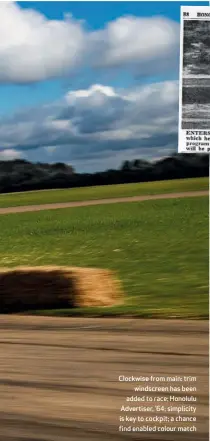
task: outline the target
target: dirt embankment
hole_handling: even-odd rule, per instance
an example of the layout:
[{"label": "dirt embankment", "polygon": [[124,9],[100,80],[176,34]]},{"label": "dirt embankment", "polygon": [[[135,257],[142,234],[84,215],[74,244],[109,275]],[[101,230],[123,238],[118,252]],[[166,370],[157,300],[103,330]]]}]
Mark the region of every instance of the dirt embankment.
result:
[{"label": "dirt embankment", "polygon": [[[109,441],[129,440],[178,441],[208,441],[208,321],[112,319],[102,319],[0,316],[0,389],[1,393],[0,406],[0,441]],[[119,375],[130,376],[185,376],[197,376],[197,384],[196,421],[197,432],[175,433],[166,432],[160,434],[118,432],[121,405],[132,404],[125,401],[127,396],[135,395],[134,388],[136,384],[128,382],[119,382]]]}]

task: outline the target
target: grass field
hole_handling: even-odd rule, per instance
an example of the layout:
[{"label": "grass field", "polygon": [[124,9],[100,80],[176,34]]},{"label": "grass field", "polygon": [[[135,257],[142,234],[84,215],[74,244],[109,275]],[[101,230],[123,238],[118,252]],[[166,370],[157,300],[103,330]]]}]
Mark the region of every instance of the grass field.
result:
[{"label": "grass field", "polygon": [[93,187],[57,190],[51,190],[6,194],[0,194],[0,208],[16,206],[33,205],[40,204],[69,202],[91,200],[107,198],[124,197],[166,193],[191,191],[204,190],[208,190],[209,185],[208,178],[197,178],[195,179],[189,179],[165,181],[131,184]]},{"label": "grass field", "polygon": [[[171,316],[196,318],[208,316],[208,196],[191,198],[138,202],[130,204],[121,203],[114,205],[88,207],[31,213],[1,215],[0,242],[0,266],[33,265],[46,265],[50,264],[98,267],[116,270],[122,281],[127,297],[127,302],[125,306],[105,310],[110,314],[132,314],[144,317],[171,317]],[[46,313],[62,315],[82,314],[93,315],[103,315],[104,310],[98,309],[67,311],[51,311]]]}]

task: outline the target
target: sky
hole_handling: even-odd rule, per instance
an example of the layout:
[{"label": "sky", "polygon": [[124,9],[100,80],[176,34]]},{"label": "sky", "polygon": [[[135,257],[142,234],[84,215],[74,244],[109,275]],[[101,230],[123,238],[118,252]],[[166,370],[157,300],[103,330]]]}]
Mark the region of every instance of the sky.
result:
[{"label": "sky", "polygon": [[[91,172],[120,167],[124,160],[139,158],[150,160],[156,160],[177,151],[178,128],[179,70],[179,49],[180,5],[195,5],[195,2],[140,2],[24,2],[0,2],[0,160],[23,159],[35,162],[65,162],[73,165],[78,172]],[[197,2],[201,5],[210,5],[206,2]]]}]

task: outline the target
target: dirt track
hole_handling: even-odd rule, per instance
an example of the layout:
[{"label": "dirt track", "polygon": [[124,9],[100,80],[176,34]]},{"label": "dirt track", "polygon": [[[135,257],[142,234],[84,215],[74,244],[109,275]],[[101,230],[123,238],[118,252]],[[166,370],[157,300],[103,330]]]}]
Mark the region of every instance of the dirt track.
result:
[{"label": "dirt track", "polygon": [[[153,320],[119,319],[51,318],[0,316],[0,441],[115,441],[128,439],[169,441],[208,441],[208,321]],[[125,405],[136,406],[140,403],[127,403],[125,397],[134,394],[134,386],[140,383],[118,382],[119,375],[132,376],[167,375],[189,375],[197,377],[197,432],[176,433],[172,432],[152,435],[128,432],[119,433],[118,428],[119,424],[120,406]],[[183,402],[180,405],[196,404]],[[187,394],[180,392],[178,396]]]},{"label": "dirt track", "polygon": [[25,212],[29,212],[55,209],[88,206],[110,204],[126,202],[137,202],[149,200],[170,199],[188,197],[205,196],[209,195],[209,190],[204,190],[202,191],[183,192],[177,193],[159,194],[140,196],[131,197],[115,198],[96,200],[83,201],[73,202],[60,203],[37,205],[23,206],[0,208],[0,214],[18,213]]}]

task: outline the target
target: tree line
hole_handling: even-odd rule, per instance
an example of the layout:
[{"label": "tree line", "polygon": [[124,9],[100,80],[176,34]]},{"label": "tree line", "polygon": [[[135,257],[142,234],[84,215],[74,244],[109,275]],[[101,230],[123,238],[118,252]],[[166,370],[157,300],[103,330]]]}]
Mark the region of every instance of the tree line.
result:
[{"label": "tree line", "polygon": [[5,193],[46,189],[69,188],[102,185],[106,185],[164,180],[189,178],[198,177],[205,177],[209,176],[209,155],[205,154],[179,154],[175,153],[168,157],[151,162],[140,159],[136,159],[131,161],[124,161],[119,169],[112,169],[101,172],[93,173],[77,173],[71,165],[60,163],[51,164],[43,163],[32,163],[28,161],[20,159],[9,161],[0,161],[0,193]]}]

